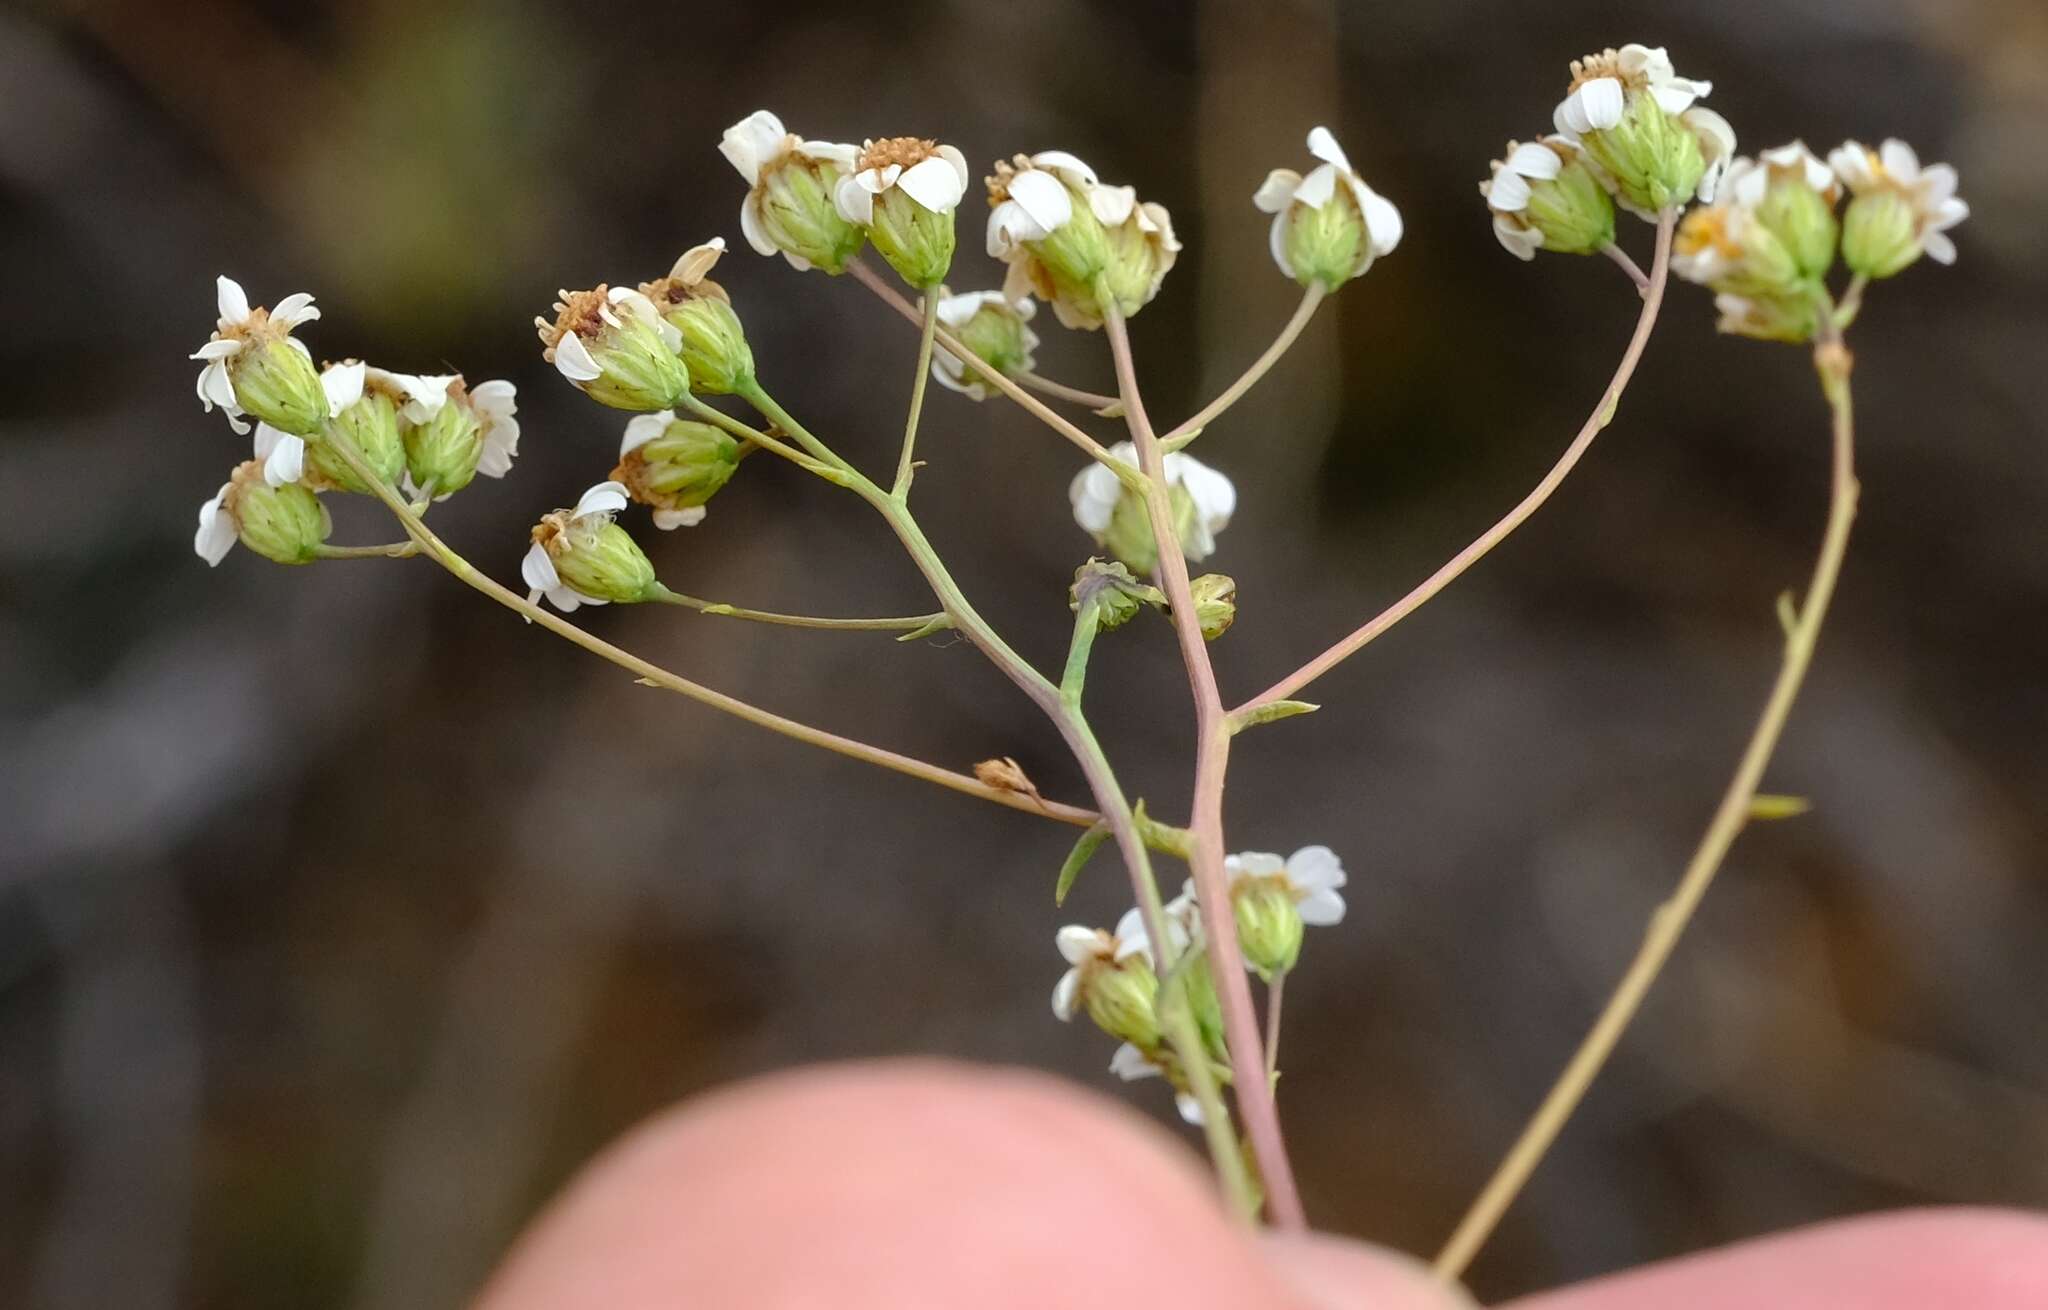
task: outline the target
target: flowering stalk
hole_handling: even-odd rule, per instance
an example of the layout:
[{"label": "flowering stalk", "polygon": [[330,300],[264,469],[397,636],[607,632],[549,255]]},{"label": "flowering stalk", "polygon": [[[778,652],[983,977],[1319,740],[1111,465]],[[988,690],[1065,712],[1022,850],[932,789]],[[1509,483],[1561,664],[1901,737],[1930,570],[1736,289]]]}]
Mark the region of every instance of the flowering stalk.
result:
[{"label": "flowering stalk", "polygon": [[333,443],[336,453],[387,507],[425,554],[465,584],[563,638],[629,671],[646,684],[669,690],[796,740],[1010,808],[1085,828],[1103,820],[1101,815],[1081,807],[1050,801],[983,783],[977,778],[778,715],[695,682],[614,646],[495,582],[454,551],[425,525],[418,512],[372,470],[350,443],[338,439]]},{"label": "flowering stalk", "polygon": [[1416,588],[1332,646],[1231,712],[1233,720],[1245,720],[1267,707],[1288,699],[1425,604],[1531,517],[1561,484],[1611,420],[1640,359],[1659,314],[1669,274],[1670,248],[1677,213],[1667,211],[1658,222],[1654,259],[1635,331],[1602,398],[1563,455],[1523,500]]},{"label": "flowering stalk", "polygon": [[897,499],[906,499],[914,472],[914,449],[926,390],[931,370],[931,361],[938,322],[939,293],[935,286],[926,289],[923,295],[922,330],[915,377],[896,474],[891,493]]},{"label": "flowering stalk", "polygon": [[1833,465],[1830,509],[1824,536],[1803,604],[1786,628],[1784,660],[1758,723],[1703,838],[1670,898],[1652,913],[1641,948],[1592,1027],[1535,1114],[1433,1263],[1442,1280],[1455,1280],[1462,1274],[1524,1185],[1611,1054],[1679,940],[1713,880],[1727,852],[1750,818],[1759,785],[1809,668],[1846,551],[1859,491],[1853,461],[1853,414],[1849,382],[1852,359],[1832,318],[1824,314],[1814,353],[1815,364],[1832,416]]},{"label": "flowering stalk", "polygon": [[1272,1085],[1265,1074],[1262,1038],[1236,933],[1235,912],[1224,866],[1222,795],[1232,733],[1203,636],[1166,482],[1165,453],[1147,417],[1137,386],[1123,315],[1105,295],[1104,329],[1113,355],[1126,421],[1139,455],[1147,510],[1158,547],[1160,581],[1167,595],[1197,709],[1197,752],[1190,829],[1194,837],[1190,865],[1218,987],[1236,1097],[1276,1224],[1283,1229],[1304,1229],[1307,1223],[1282,1136]]},{"label": "flowering stalk", "polygon": [[648,598],[653,601],[687,608],[706,615],[733,618],[774,625],[825,630],[905,632],[908,636],[926,636],[950,626],[948,616],[943,612],[903,617],[847,618],[821,617],[755,610],[701,599],[662,587]]}]

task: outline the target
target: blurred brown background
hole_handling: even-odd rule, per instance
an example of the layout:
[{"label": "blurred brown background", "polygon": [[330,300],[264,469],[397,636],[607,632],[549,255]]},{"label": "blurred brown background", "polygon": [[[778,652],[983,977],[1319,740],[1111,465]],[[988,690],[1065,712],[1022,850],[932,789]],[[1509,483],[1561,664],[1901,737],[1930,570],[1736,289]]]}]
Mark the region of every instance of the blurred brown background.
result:
[{"label": "blurred brown background", "polygon": [[[1814,797],[1812,816],[1751,830],[1642,1022],[1473,1275],[1492,1297],[1816,1218],[1921,1201],[2048,1204],[2048,755],[2043,189],[2048,17],[2020,0],[1784,0],[1771,4],[931,3],[890,7],[15,2],[0,17],[0,850],[0,1304],[55,1307],[455,1305],[577,1162],[639,1117],[697,1089],[801,1061],[915,1051],[1049,1067],[1161,1113],[1160,1088],[1111,1086],[1106,1038],[1048,1015],[1060,921],[1115,918],[1126,893],[1107,854],[1062,914],[1048,894],[1069,832],[814,752],[649,689],[508,617],[420,561],[280,569],[241,551],[210,573],[188,549],[193,512],[247,448],[190,395],[218,271],[264,300],[315,291],[314,353],[518,382],[526,437],[519,467],[436,512],[455,544],[511,582],[528,523],[606,473],[623,419],[577,397],[539,358],[528,322],[558,287],[647,278],[715,232],[770,387],[862,461],[892,457],[915,339],[856,286],[753,257],[737,238],[741,184],[714,150],[723,126],[763,104],[812,136],[937,134],[981,164],[1015,150],[1066,147],[1171,207],[1189,250],[1135,331],[1155,413],[1184,415],[1260,349],[1293,303],[1247,197],[1323,121],[1408,220],[1402,248],[1334,301],[1293,358],[1200,446],[1243,492],[1216,563],[1242,584],[1241,622],[1217,650],[1226,692],[1247,695],[1410,586],[1519,496],[1569,439],[1626,340],[1635,298],[1605,261],[1508,258],[1472,189],[1505,138],[1544,131],[1569,57],[1626,39],[1668,44],[1749,146],[1898,134],[1959,167],[1973,208],[1953,271],[1927,265],[1879,288],[1857,330],[1865,509],[1820,663],[1768,786]],[[1282,1100],[1313,1215],[1326,1226],[1421,1251],[1440,1240],[1579,1035],[1701,829],[1776,664],[1773,597],[1804,578],[1825,503],[1824,414],[1800,351],[1716,338],[1707,296],[1680,286],[1618,423],[1535,523],[1422,614],[1314,688],[1323,712],[1242,739],[1230,792],[1234,845],[1333,844],[1352,870],[1351,918],[1313,936],[1291,997]],[[1052,796],[1084,797],[1049,728],[971,650],[610,609],[589,615],[595,631],[765,706],[956,765],[1012,753]],[[984,609],[1037,661],[1063,651],[1065,582],[1088,546],[1066,515],[1069,451],[1016,411],[934,392],[917,492],[930,529]],[[916,611],[927,601],[878,522],[826,487],[751,461],[699,530],[645,538],[670,585],[748,605],[839,613]],[[1180,817],[1190,725],[1171,634],[1149,622],[1104,641],[1090,700],[1129,785]],[[1106,387],[1101,342],[1047,326],[1046,372]],[[970,203],[954,285],[994,284]],[[348,504],[337,539],[390,539],[372,506]]]}]

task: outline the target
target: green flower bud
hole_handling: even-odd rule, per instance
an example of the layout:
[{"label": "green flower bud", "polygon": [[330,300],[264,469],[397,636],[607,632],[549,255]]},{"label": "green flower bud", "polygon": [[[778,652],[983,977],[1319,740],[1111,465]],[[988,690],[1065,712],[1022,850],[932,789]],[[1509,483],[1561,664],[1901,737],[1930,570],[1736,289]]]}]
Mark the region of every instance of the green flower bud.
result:
[{"label": "green flower bud", "polygon": [[1915,213],[1909,198],[1896,191],[1875,191],[1853,198],[1845,211],[1842,230],[1842,257],[1851,271],[1874,279],[1893,276],[1917,260],[1921,253]]},{"label": "green flower bud", "polygon": [[1812,340],[1818,323],[1819,290],[1807,289],[1787,295],[1745,295],[1731,291],[1718,294],[1714,302],[1721,314],[1717,326],[1720,332],[1759,339],[1801,343]]},{"label": "green flower bud", "polygon": [[555,322],[535,318],[545,355],[568,380],[604,405],[632,411],[652,412],[675,407],[689,391],[691,377],[678,353],[683,342],[679,329],[661,317],[652,301],[638,290],[601,286],[589,291],[560,293]]},{"label": "green flower bud", "polygon": [[725,249],[723,238],[716,239],[693,248],[680,257],[667,278],[640,286],[665,321],[680,334],[679,352],[689,376],[691,389],[701,394],[731,394],[754,381],[754,361],[741,324],[724,289],[707,276]]},{"label": "green flower bud", "polygon": [[661,589],[652,564],[626,531],[613,523],[613,515],[626,507],[628,495],[620,483],[608,481],[588,489],[574,509],[559,510],[544,516],[532,531],[532,545],[522,564],[522,575],[531,589],[529,601],[543,595],[565,613],[587,603],[635,603],[650,599]]},{"label": "green flower bud", "polygon": [[1833,209],[1841,190],[1831,170],[1798,141],[1762,152],[1756,160],[1734,159],[1716,191],[1717,202],[1750,212],[1758,226],[1778,240],[1792,269],[1791,281],[1819,282],[1833,263],[1838,229]]},{"label": "green flower bud", "polygon": [[1191,579],[1191,592],[1199,625],[1205,640],[1214,641],[1228,631],[1235,619],[1236,584],[1229,576],[1211,573]]},{"label": "green flower bud", "polygon": [[1147,605],[1162,609],[1166,603],[1166,596],[1156,587],[1140,582],[1123,563],[1091,559],[1077,571],[1070,592],[1070,608],[1078,613],[1084,605],[1094,605],[1097,610],[1099,629],[1105,631],[1120,627]]},{"label": "green flower bud", "polygon": [[407,473],[415,488],[432,488],[436,495],[450,494],[465,487],[473,479],[481,451],[481,424],[466,404],[450,402],[441,404],[425,422],[409,426],[404,433]]},{"label": "green flower bud", "polygon": [[274,486],[265,480],[263,462],[253,459],[238,466],[230,480],[200,511],[194,550],[211,565],[218,563],[237,540],[259,555],[282,564],[304,564],[313,561],[332,530],[331,517],[316,493],[298,482]]},{"label": "green flower bud", "polygon": [[1969,217],[1969,205],[1956,195],[1957,173],[1949,164],[1922,166],[1909,144],[1890,138],[1876,151],[1851,140],[1829,154],[1831,169],[1854,194],[1842,221],[1842,255],[1852,272],[1868,278],[1890,277],[1916,261],[1923,252],[1943,264],[1953,263],[1957,252],[1947,230]]},{"label": "green flower bud", "polygon": [[407,469],[406,494],[416,496],[429,489],[438,500],[465,488],[477,473],[501,478],[509,471],[519,432],[512,383],[494,380],[467,390],[460,375],[397,379],[412,389],[413,398],[400,410]]},{"label": "green flower bud", "polygon": [[238,432],[249,431],[241,416],[249,414],[286,434],[303,437],[316,433],[331,411],[320,377],[304,345],[290,335],[293,326],[320,317],[310,295],[299,293],[285,298],[272,310],[250,306],[240,285],[227,277],[217,278],[218,326],[209,342],[190,357],[207,363],[198,380],[197,392],[206,410],[221,406]]},{"label": "green flower bud", "polygon": [[1570,254],[1590,254],[1608,247],[1614,240],[1614,205],[1601,180],[1581,157],[1580,149],[1562,136],[1550,136],[1533,143],[1510,142],[1503,160],[1495,161],[1491,178],[1479,187],[1492,212],[1495,234],[1505,249],[1523,259],[1532,259],[1537,249]]},{"label": "green flower bud", "polygon": [[694,525],[704,519],[706,502],[728,482],[745,452],[740,443],[721,429],[705,422],[681,419],[665,412],[637,416],[628,423],[613,480],[623,485],[633,500],[653,507],[655,526],[664,529]]},{"label": "green flower bud", "polygon": [[1090,1018],[1106,1033],[1145,1048],[1158,1045],[1162,1036],[1156,1005],[1158,981],[1147,960],[1141,956],[1133,956],[1118,964],[1094,971],[1085,986],[1085,1005]]},{"label": "green flower bud", "polygon": [[396,486],[406,471],[406,454],[402,436],[400,410],[407,398],[380,369],[374,379],[360,362],[328,366],[321,376],[332,401],[339,401],[341,408],[323,427],[320,437],[307,443],[305,459],[306,482],[315,489],[332,489],[357,494],[373,494],[373,489],[364,483],[336,453],[335,442],[345,442],[354,449],[385,484]]},{"label": "green flower bud", "polygon": [[786,131],[775,114],[760,110],[726,130],[719,148],[751,187],[742,210],[742,229],[752,248],[764,255],[781,252],[791,265],[801,270],[816,266],[831,274],[840,274],[865,241],[864,230],[840,216],[833,197],[838,184],[852,170],[858,151],[850,145],[807,141]]},{"label": "green flower bud", "polygon": [[1318,283],[1333,292],[1348,279],[1362,275],[1376,258],[1392,251],[1400,240],[1403,226],[1397,209],[1368,186],[1351,167],[1347,156],[1328,129],[1319,125],[1308,134],[1308,150],[1322,162],[1306,178],[1290,169],[1273,169],[1252,199],[1256,207],[1275,216],[1270,234],[1270,251],[1279,269],[1306,287]]},{"label": "green flower bud", "polygon": [[908,283],[924,291],[939,285],[951,264],[956,242],[954,214],[969,182],[965,159],[956,148],[912,136],[866,141],[850,175],[839,180],[833,193],[839,216],[865,231],[869,242]]},{"label": "green flower bud", "polygon": [[1305,927],[1292,892],[1284,882],[1273,880],[1244,880],[1233,887],[1233,907],[1240,943],[1248,962],[1265,978],[1292,969],[1298,958]]},{"label": "green flower bud", "polygon": [[1622,202],[1646,217],[1683,206],[1695,197],[1711,198],[1720,169],[1734,150],[1733,131],[1721,116],[1693,103],[1709,92],[1711,84],[1677,76],[1664,49],[1630,45],[1617,51],[1610,49],[1573,62],[1571,88],[1554,115],[1559,133],[1578,141],[1613,186]]}]

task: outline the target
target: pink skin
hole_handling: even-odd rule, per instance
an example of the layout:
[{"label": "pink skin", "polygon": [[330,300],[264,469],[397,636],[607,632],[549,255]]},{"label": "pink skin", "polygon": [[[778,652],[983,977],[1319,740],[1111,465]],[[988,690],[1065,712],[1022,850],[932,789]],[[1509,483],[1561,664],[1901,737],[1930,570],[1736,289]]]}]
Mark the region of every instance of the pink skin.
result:
[{"label": "pink skin", "polygon": [[[1037,1074],[897,1061],[805,1071],[750,1083],[694,1101],[643,1126],[596,1160],[519,1242],[478,1301],[479,1310],[633,1310],[741,1306],[754,1310],[933,1310],[1156,1305],[1185,1310],[1450,1310],[1471,1304],[1438,1288],[1411,1259],[1335,1238],[1251,1238],[1222,1215],[1190,1152],[1132,1112]],[[2048,1220],[1997,1211],[1913,1212],[1838,1223],[1664,1264],[1513,1303],[1517,1310],[1934,1310],[2039,1310],[2048,1304]]]}]

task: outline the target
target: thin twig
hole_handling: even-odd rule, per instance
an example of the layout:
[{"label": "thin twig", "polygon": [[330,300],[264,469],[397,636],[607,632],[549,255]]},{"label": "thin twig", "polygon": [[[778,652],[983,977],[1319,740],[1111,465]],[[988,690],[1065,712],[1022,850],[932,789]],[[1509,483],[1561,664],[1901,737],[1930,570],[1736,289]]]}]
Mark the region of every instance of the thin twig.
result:
[{"label": "thin twig", "polygon": [[1210,423],[1230,408],[1266,374],[1291,347],[1312,318],[1326,294],[1322,283],[1316,280],[1306,288],[1294,312],[1274,340],[1241,376],[1206,406],[1163,436],[1161,440],[1165,450],[1177,450],[1193,440]]},{"label": "thin twig", "polygon": [[1548,500],[1613,417],[1621,397],[1634,372],[1657,319],[1668,280],[1668,266],[1673,216],[1667,214],[1659,224],[1655,259],[1635,331],[1603,396],[1566,451],[1530,492],[1515,507],[1413,590],[1345,637],[1232,712],[1239,715],[1268,704],[1293,698],[1295,694],[1420,608],[1516,530]]},{"label": "thin twig", "polygon": [[1086,408],[1104,417],[1117,416],[1121,411],[1120,401],[1116,397],[1102,395],[1066,385],[1030,371],[1023,371],[1015,375],[1014,380],[1027,389]]},{"label": "thin twig", "polygon": [[936,286],[924,290],[920,345],[913,387],[895,479],[890,494],[899,499],[907,497],[914,474],[914,451],[931,366],[931,360],[938,319],[938,298]]},{"label": "thin twig", "polygon": [[1270,1082],[1265,1075],[1262,1039],[1236,931],[1230,889],[1224,867],[1222,797],[1231,733],[1192,597],[1190,579],[1167,492],[1162,446],[1149,422],[1137,384],[1125,325],[1112,297],[1103,294],[1105,331],[1114,359],[1126,420],[1144,473],[1147,510],[1157,545],[1160,578],[1166,591],[1196,707],[1197,751],[1191,823],[1193,842],[1190,862],[1222,1012],[1236,1098],[1276,1223],[1281,1229],[1305,1229],[1305,1216],[1284,1143]]},{"label": "thin twig", "polygon": [[1601,251],[1621,268],[1635,284],[1639,292],[1647,293],[1650,285],[1650,280],[1640,267],[1622,248],[1610,241],[1601,247]]},{"label": "thin twig", "polygon": [[652,598],[656,602],[687,608],[706,615],[739,619],[773,625],[822,630],[919,632],[941,630],[950,624],[944,611],[930,614],[896,617],[822,617],[757,610],[704,600],[662,587]]},{"label": "thin twig", "polygon": [[1434,1271],[1447,1282],[1461,1275],[1539,1163],[1615,1047],[1688,925],[1732,844],[1747,823],[1755,795],[1810,666],[1847,547],[1859,492],[1853,462],[1853,415],[1848,383],[1850,357],[1836,335],[1816,345],[1815,359],[1832,412],[1833,461],[1832,494],[1826,529],[1803,605],[1785,637],[1784,660],[1755,729],[1704,836],[1671,897],[1653,912],[1638,954],[1554,1086],[1434,1262]]}]

